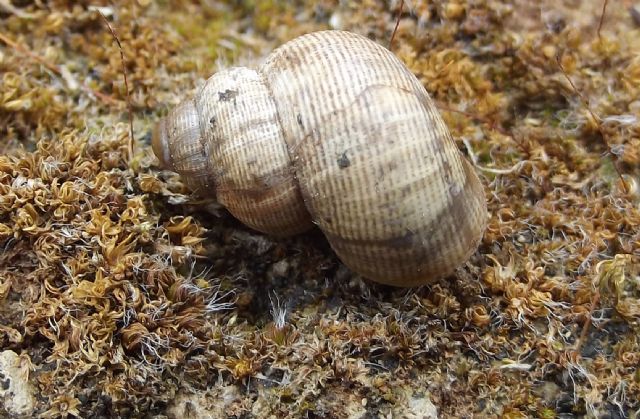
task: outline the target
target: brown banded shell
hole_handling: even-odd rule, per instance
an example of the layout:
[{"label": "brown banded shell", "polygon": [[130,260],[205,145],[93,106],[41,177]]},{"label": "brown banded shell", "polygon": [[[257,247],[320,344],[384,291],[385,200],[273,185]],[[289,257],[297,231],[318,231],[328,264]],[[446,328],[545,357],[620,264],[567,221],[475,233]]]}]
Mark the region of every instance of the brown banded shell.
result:
[{"label": "brown banded shell", "polygon": [[457,149],[443,121],[424,88],[412,73],[389,51],[364,37],[344,31],[324,31],[301,36],[276,49],[257,70],[234,68],[215,73],[193,99],[186,101],[159,122],[154,132],[153,145],[155,153],[164,165],[181,174],[187,184],[199,193],[212,194],[236,217],[251,227],[268,234],[283,236],[305,231],[314,223],[323,231],[332,247],[343,262],[354,271],[378,282],[399,286],[417,286],[449,274],[475,251],[485,229],[487,214],[483,188],[472,167]]}]

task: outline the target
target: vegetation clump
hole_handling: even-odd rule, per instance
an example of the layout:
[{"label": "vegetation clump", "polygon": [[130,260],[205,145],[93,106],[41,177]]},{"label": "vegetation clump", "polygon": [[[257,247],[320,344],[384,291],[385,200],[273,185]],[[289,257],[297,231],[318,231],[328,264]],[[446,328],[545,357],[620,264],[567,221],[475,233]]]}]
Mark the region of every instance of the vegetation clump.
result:
[{"label": "vegetation clump", "polygon": [[[607,8],[600,27],[603,2],[595,0],[540,5],[522,0],[434,1],[388,2],[299,1],[289,4],[268,0],[232,2],[106,2],[101,7],[66,1],[0,1],[0,272],[0,352],[19,360],[22,379],[36,390],[34,414],[46,417],[240,416],[249,417],[365,417],[375,415],[461,417],[465,416],[560,417],[565,415],[634,416],[640,411],[640,162],[640,29],[635,6]],[[284,241],[266,237],[239,225],[216,204],[189,194],[176,175],[159,169],[149,146],[151,124],[167,109],[196,89],[218,66],[255,61],[286,40],[306,32],[330,28],[357,31],[387,46],[398,15],[400,20],[392,48],[425,85],[440,108],[459,146],[483,177],[491,220],[479,251],[452,276],[420,289],[399,290],[373,284],[346,270],[317,231]],[[118,46],[100,14],[110,21],[122,44],[134,114],[134,153],[129,152],[126,95]],[[7,404],[0,403],[0,415],[12,415]]]}]

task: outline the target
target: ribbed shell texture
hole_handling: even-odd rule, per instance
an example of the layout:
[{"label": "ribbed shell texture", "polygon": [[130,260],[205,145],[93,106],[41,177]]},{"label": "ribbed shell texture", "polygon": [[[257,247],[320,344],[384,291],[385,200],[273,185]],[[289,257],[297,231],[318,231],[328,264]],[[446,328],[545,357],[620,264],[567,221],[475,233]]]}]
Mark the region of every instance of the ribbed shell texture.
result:
[{"label": "ribbed shell texture", "polygon": [[334,250],[346,265],[367,278],[397,286],[413,286],[426,283],[450,273],[475,251],[486,226],[486,204],[481,183],[470,165],[457,149],[444,123],[424,88],[412,73],[388,50],[359,35],[340,31],[325,31],[305,35],[289,42],[274,51],[257,71],[239,68],[229,69],[212,76],[195,99],[208,166],[219,201],[242,221],[259,230],[273,234],[292,234],[305,230],[311,220],[324,232]]}]

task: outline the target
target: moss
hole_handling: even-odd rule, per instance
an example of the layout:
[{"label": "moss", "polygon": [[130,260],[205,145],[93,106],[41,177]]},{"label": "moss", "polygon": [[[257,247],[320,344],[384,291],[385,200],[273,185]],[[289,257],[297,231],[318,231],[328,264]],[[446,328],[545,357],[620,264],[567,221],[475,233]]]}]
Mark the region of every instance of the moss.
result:
[{"label": "moss", "polygon": [[[44,416],[145,416],[214,406],[219,415],[257,417],[425,415],[431,402],[442,416],[560,417],[567,414],[614,415],[640,409],[638,283],[640,209],[637,196],[618,188],[619,170],[629,179],[640,179],[639,135],[640,45],[638,30],[624,8],[609,7],[600,37],[596,33],[601,1],[539,6],[527,1],[407,2],[392,49],[423,82],[441,110],[460,149],[473,158],[485,186],[491,219],[479,251],[452,276],[422,289],[398,290],[372,284],[342,267],[318,231],[285,241],[266,237],[241,226],[214,203],[189,194],[177,176],[158,168],[149,145],[151,123],[194,89],[222,62],[232,64],[263,56],[279,44],[299,34],[334,27],[356,31],[387,45],[399,9],[374,0],[351,4],[330,0],[315,2],[112,2],[103,10],[122,40],[134,112],[135,151],[130,157],[125,96],[118,47],[95,9],[72,2],[14,2],[19,11],[1,10],[0,84],[0,348],[20,353],[29,369],[28,379],[40,389],[37,413]],[[194,392],[198,404],[177,402]]]}]

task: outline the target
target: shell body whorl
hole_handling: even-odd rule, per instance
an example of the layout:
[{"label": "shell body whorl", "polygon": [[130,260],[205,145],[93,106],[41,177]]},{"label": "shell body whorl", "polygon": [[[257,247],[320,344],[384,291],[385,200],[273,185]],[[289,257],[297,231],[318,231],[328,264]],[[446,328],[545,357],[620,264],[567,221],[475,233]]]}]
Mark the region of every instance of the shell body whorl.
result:
[{"label": "shell body whorl", "polygon": [[[263,232],[284,235],[305,231],[313,221],[322,230],[340,259],[353,270],[370,279],[397,286],[421,285],[450,273],[475,251],[486,226],[486,204],[481,183],[470,165],[457,149],[444,123],[424,88],[412,73],[388,50],[359,35],[340,31],[325,31],[305,35],[288,42],[270,54],[257,71],[237,68],[222,71],[211,77],[193,101],[199,120],[199,132],[191,142],[200,146],[167,146],[171,149],[190,150],[198,148],[206,164],[207,179],[196,176],[194,186],[214,189],[218,200],[243,222]],[[172,119],[181,120],[172,112],[158,127],[153,144],[170,144],[174,139],[187,137],[178,132],[168,139],[160,140],[163,135],[171,136]],[[172,160],[172,153],[155,146],[154,151],[161,161]],[[184,177],[194,171],[181,171],[174,163],[170,166]],[[183,157],[183,164],[196,159]],[[192,136],[191,125],[183,124]]]}]

